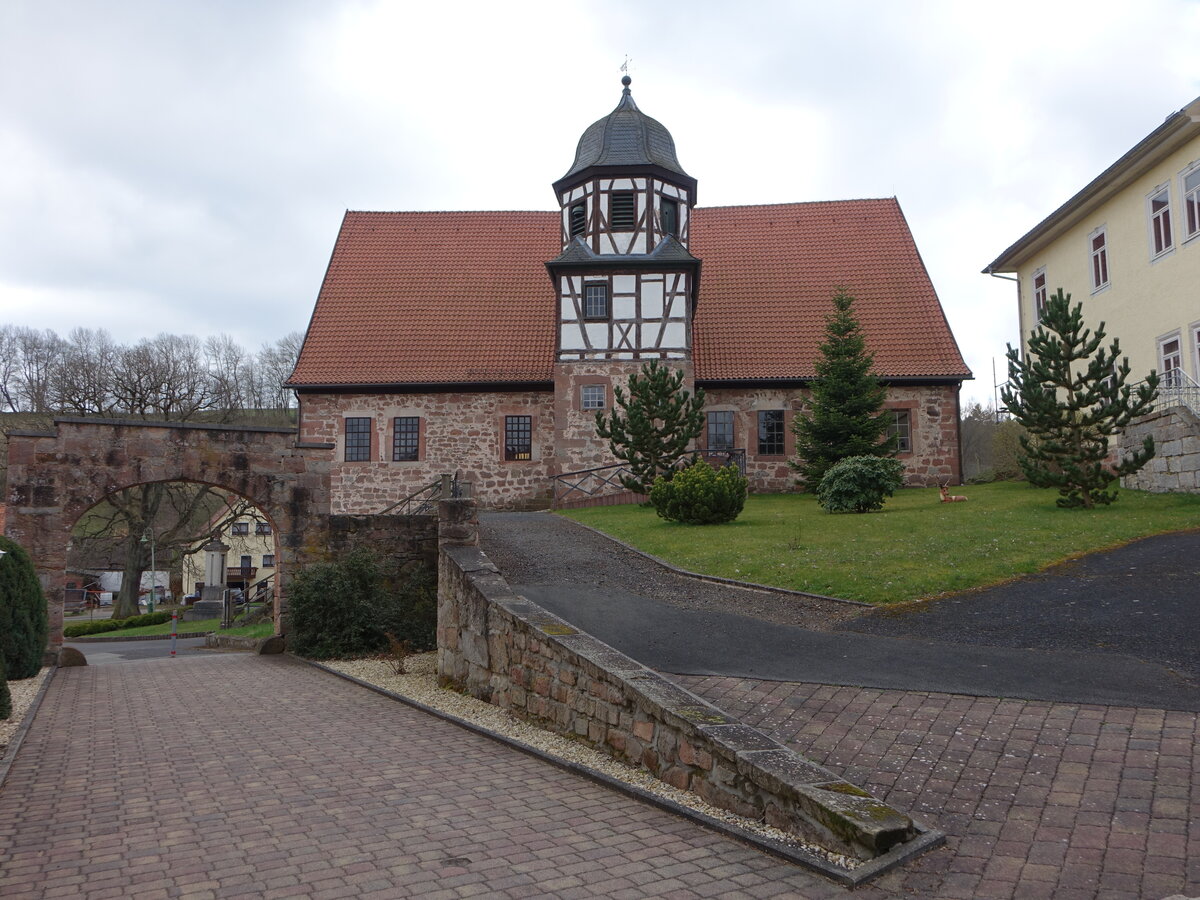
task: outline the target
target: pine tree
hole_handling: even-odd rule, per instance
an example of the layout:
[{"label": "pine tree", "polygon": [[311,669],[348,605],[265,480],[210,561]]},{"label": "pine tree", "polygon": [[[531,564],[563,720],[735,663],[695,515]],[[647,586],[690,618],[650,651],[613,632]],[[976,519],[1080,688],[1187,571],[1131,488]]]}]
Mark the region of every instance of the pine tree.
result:
[{"label": "pine tree", "polygon": [[599,436],[609,441],[614,456],[628,465],[629,474],[620,476],[622,484],[632,492],[648,494],[656,478],[670,470],[688,451],[688,447],[700,434],[704,425],[704,392],[699,388],[694,396],[682,388],[684,373],[652,361],[642,366],[641,373],[630,376],[628,397],[619,385],[614,388],[617,408],[607,418],[603,412],[596,412],[596,428]]},{"label": "pine tree", "polygon": [[897,436],[886,434],[892,418],[883,412],[886,389],[872,370],[873,356],[867,352],[865,339],[852,309],[854,298],[840,289],[833,299],[835,311],[826,321],[826,341],[819,346],[821,355],[814,364],[817,376],[811,383],[810,411],[797,413],[791,426],[796,438],[797,458],[788,464],[801,475],[802,486],[813,491],[831,466],[843,459],[859,456],[891,457],[896,454]]},{"label": "pine tree", "polygon": [[1106,488],[1119,478],[1136,473],[1154,456],[1154,440],[1147,435],[1142,448],[1114,464],[1109,462],[1109,438],[1151,410],[1159,379],[1154,371],[1134,390],[1126,382],[1130,369],[1128,358],[1121,358],[1118,339],[1106,350],[1102,345],[1105,334],[1103,321],[1093,334],[1084,324],[1081,304],[1070,307],[1070,296],[1059,289],[1045,306],[1041,323],[1029,338],[1028,351],[1023,358],[1015,347],[1008,346],[1008,383],[1001,395],[1013,418],[1030,433],[1019,440],[1024,453],[1019,463],[1030,484],[1059,489],[1058,506],[1090,508],[1115,501],[1117,493]]}]

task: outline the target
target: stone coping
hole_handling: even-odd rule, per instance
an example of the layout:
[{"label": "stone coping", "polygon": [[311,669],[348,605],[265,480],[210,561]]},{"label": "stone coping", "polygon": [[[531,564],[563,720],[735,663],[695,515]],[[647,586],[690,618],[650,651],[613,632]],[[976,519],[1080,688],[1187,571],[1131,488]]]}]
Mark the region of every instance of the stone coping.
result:
[{"label": "stone coping", "polygon": [[[100,633],[102,634],[73,637],[64,637],[63,644],[88,643],[124,642],[155,640],[168,640],[173,636],[169,634],[161,635],[138,635],[122,636],[118,634]],[[179,632],[174,636],[179,639],[204,637],[212,632]]]},{"label": "stone coping", "polygon": [[882,855],[851,868],[842,867],[821,856],[796,845],[772,839],[754,831],[706,814],[577,762],[560,757],[511,737],[314,661],[288,654],[294,659],[519,751],[620,793],[699,824],[711,830],[753,846],[769,854],[818,873],[838,883],[852,888],[863,884],[928,850],[941,845],[945,841],[944,833],[919,825],[919,834],[906,844],[898,845]]},{"label": "stone coping", "polygon": [[[488,606],[508,616],[529,634],[548,646],[555,646],[593,679],[618,687],[623,697],[652,722],[658,723],[720,763],[720,770],[710,762],[707,772],[693,772],[690,788],[712,803],[714,795],[729,797],[734,780],[746,786],[755,799],[739,804],[715,803],[746,815],[738,806],[754,807],[773,825],[817,841],[836,853],[849,853],[870,862],[931,834],[912,819],[764,734],[742,724],[704,700],[514,592],[480,549],[467,546],[442,547],[443,558],[460,572],[468,585]],[[489,644],[499,624],[489,621],[485,624]],[[602,737],[588,742],[611,753]],[[936,840],[920,841],[923,850]],[[498,675],[510,677],[511,669]]]}]

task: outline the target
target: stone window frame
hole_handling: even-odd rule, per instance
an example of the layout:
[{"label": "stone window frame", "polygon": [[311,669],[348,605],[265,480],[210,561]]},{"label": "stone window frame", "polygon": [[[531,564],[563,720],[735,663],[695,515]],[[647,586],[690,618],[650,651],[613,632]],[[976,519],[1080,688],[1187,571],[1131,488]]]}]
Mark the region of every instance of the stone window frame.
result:
[{"label": "stone window frame", "polygon": [[[391,462],[402,463],[419,462],[425,460],[425,416],[407,413],[390,416],[390,424]],[[402,458],[397,456],[400,446],[398,440],[401,435],[398,427],[401,419],[416,420],[416,437],[415,456]]]},{"label": "stone window frame", "polygon": [[[370,462],[373,457],[374,433],[374,420],[372,416],[360,415],[345,415],[343,419],[342,437],[343,449],[342,456],[344,462]],[[357,423],[366,422],[366,427],[359,430],[360,426],[356,424],[354,432],[351,429],[351,422]],[[366,435],[365,445],[361,438],[362,434]],[[351,440],[353,434],[355,439]]]},{"label": "stone window frame", "polygon": [[[755,456],[761,458],[783,459],[788,456],[787,438],[789,431],[787,427],[787,407],[776,408],[755,410],[756,437],[755,444]],[[764,442],[763,438],[764,416],[771,413],[779,413],[779,425],[778,446],[782,449],[778,452],[763,451]]]},{"label": "stone window frame", "polygon": [[[722,451],[736,449],[737,445],[738,423],[738,417],[737,410],[733,408],[717,408],[705,409],[705,423],[704,432],[705,448],[711,450],[718,450]],[[730,443],[728,447],[717,447],[712,444],[712,418],[713,414],[728,415],[729,439]]]},{"label": "stone window frame", "polygon": [[[534,454],[534,435],[536,428],[536,417],[530,413],[506,413],[502,415],[501,428],[501,457],[506,462],[533,462],[536,458]],[[524,448],[511,442],[510,437],[519,438],[526,433],[528,438],[528,443]],[[524,427],[519,420],[526,420]]]},{"label": "stone window frame", "polygon": [[[579,409],[585,413],[592,413],[609,409],[608,392],[608,384],[603,381],[586,381],[579,384]],[[599,404],[594,403],[596,390],[599,389]],[[589,392],[593,398],[590,406],[588,396]]]},{"label": "stone window frame", "polygon": [[907,440],[908,446],[905,450],[902,443],[898,448],[897,457],[911,457],[915,452],[915,426],[917,419],[917,405],[909,403],[889,404],[885,406],[884,414],[892,416],[893,420],[888,425],[886,435],[899,434],[903,443],[905,433],[900,428],[900,417],[904,415],[906,422]]}]

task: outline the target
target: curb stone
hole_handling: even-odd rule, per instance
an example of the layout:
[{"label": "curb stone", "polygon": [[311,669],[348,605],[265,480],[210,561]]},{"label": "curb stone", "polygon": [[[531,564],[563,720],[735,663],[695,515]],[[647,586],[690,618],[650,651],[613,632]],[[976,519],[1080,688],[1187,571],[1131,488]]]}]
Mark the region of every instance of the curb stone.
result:
[{"label": "curb stone", "polygon": [[32,724],[46,693],[58,670],[58,666],[54,664],[46,677],[7,748],[4,756],[0,761],[0,788],[2,788],[11,767],[27,733]]},{"label": "curb stone", "polygon": [[912,822],[918,833],[912,840],[852,869],[839,866],[824,858],[794,845],[772,839],[690,808],[581,764],[561,758],[520,741],[321,664],[288,654],[288,658],[323,671],[548,763],[558,768],[585,778],[610,789],[691,821],[779,858],[815,872],[839,884],[852,888],[859,886],[916,857],[943,844],[946,835],[914,818]]}]

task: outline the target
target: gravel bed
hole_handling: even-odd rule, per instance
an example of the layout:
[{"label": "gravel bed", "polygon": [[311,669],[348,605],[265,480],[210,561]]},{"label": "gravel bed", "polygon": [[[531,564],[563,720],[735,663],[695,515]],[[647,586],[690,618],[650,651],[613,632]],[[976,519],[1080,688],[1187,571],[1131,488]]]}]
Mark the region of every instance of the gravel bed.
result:
[{"label": "gravel bed", "polygon": [[673,572],[635,552],[564,517],[546,513],[481,513],[481,547],[511,584],[541,585],[558,583],[608,585],[686,609],[729,613],[826,632],[871,610],[867,607],[818,598],[714,583]]},{"label": "gravel bed", "polygon": [[862,865],[860,861],[799,840],[793,836],[758,821],[747,819],[709,805],[694,794],[677,789],[659,780],[646,771],[623,764],[579,741],[536,727],[500,708],[438,685],[436,679],[436,652],[409,657],[404,675],[396,675],[390,662],[378,658],[351,660],[326,661],[326,666],[530,746],[546,753],[591,769],[726,823],[818,856],[848,871]]},{"label": "gravel bed", "polygon": [[18,681],[10,681],[8,685],[12,699],[12,714],[8,720],[0,720],[0,759],[4,756],[8,746],[15,735],[42,685],[51,671],[51,667],[43,667],[36,676]]}]

